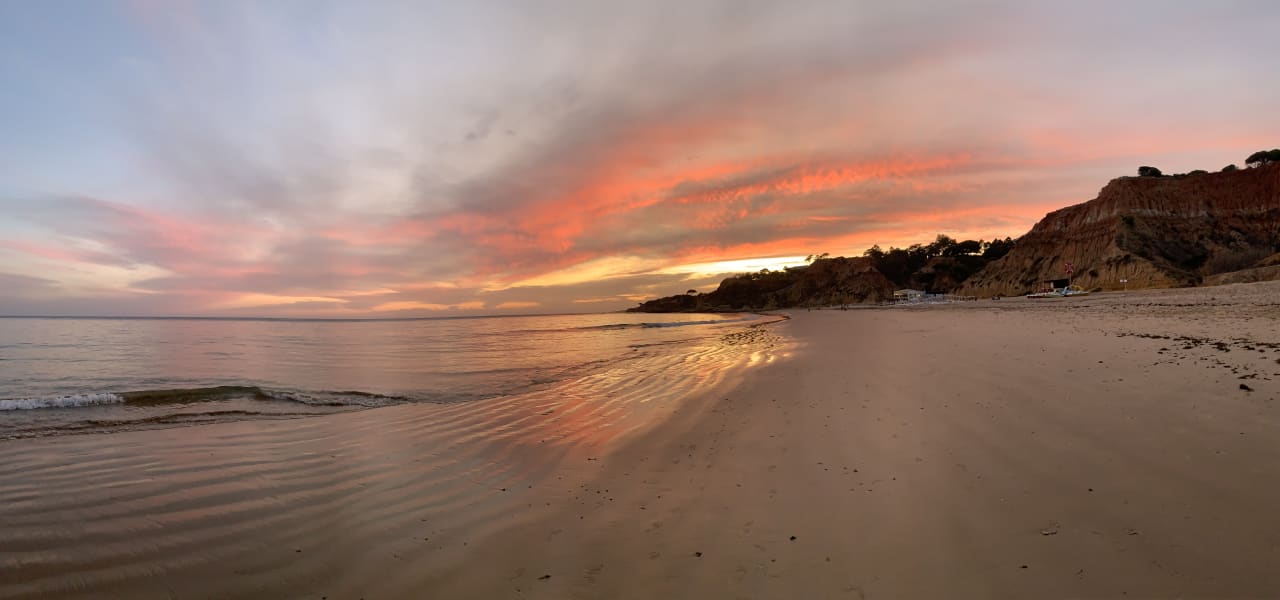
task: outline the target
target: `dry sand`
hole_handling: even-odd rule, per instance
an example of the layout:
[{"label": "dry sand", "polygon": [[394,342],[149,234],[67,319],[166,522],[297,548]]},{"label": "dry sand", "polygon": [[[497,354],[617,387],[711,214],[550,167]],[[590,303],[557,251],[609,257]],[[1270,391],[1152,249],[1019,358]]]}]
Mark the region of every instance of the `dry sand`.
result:
[{"label": "dry sand", "polygon": [[[288,422],[243,423],[99,436],[0,442],[0,597],[589,598],[1131,598],[1280,596],[1280,330],[1280,283],[1041,300],[1011,299],[941,306],[797,313],[774,331],[792,342],[750,355],[764,364],[640,412],[592,409],[598,399],[580,399],[567,407],[399,407]],[[534,417],[575,407],[581,417],[542,422]]]}]

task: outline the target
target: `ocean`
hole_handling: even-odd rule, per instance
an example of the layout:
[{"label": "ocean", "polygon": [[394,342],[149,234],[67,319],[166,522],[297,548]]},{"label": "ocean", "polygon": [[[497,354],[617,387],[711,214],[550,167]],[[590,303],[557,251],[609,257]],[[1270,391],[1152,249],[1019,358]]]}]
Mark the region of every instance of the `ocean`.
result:
[{"label": "ocean", "polygon": [[251,419],[286,419],[412,403],[452,404],[523,395],[590,394],[643,402],[642,386],[658,386],[663,394],[692,391],[737,363],[751,360],[761,351],[762,337],[745,334],[780,317],[745,314],[613,314],[365,320],[134,318],[0,318],[0,439],[95,433]]}]

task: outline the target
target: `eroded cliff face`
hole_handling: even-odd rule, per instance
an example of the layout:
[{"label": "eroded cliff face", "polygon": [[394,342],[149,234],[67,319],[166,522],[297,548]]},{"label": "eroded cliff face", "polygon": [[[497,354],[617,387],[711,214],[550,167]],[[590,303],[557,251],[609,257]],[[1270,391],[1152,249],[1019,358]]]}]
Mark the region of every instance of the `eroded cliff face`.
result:
[{"label": "eroded cliff face", "polygon": [[982,296],[1022,294],[1037,287],[1040,281],[1064,278],[1064,263],[1072,262],[1076,270],[1071,282],[1086,289],[1120,289],[1127,278],[1129,288],[1173,287],[1199,284],[1212,275],[1253,267],[1280,249],[1280,163],[1240,171],[1168,177],[1124,177],[1109,182],[1094,200],[1051,212],[1022,237],[1005,257],[991,263],[963,283],[957,293]]}]

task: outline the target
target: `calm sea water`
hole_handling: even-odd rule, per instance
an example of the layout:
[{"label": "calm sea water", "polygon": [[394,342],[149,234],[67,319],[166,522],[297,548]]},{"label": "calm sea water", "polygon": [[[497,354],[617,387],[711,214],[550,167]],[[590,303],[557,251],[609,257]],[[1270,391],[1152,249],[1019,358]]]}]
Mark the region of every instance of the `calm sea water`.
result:
[{"label": "calm sea water", "polygon": [[[523,393],[609,370],[622,373],[659,364],[654,360],[700,347],[771,318],[752,315],[585,314],[581,315],[400,320],[309,320],[0,318],[0,437],[26,437],[253,418],[287,418],[410,402],[453,403]],[[660,368],[679,368],[676,361]],[[726,350],[725,361],[736,357]]]}]

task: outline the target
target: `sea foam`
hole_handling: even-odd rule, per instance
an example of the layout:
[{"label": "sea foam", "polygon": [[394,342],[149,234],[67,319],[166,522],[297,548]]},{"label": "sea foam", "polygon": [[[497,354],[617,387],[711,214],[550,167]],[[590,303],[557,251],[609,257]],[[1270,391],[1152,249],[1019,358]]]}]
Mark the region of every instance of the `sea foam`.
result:
[{"label": "sea foam", "polygon": [[49,408],[69,408],[98,405],[117,404],[124,402],[124,397],[111,393],[90,393],[59,396],[9,399],[0,399],[0,411],[27,410]]}]

